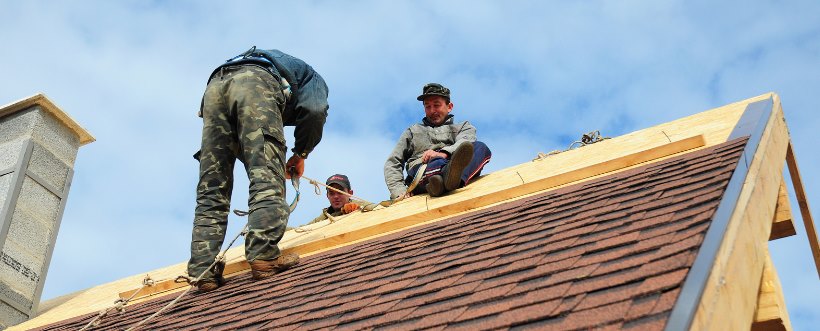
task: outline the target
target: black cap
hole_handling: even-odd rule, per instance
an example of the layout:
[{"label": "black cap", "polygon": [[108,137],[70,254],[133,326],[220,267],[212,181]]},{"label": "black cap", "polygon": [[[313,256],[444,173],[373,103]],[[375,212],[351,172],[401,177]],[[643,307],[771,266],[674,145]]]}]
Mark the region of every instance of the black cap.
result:
[{"label": "black cap", "polygon": [[336,174],[329,177],[326,182],[326,185],[330,186],[332,184],[337,184],[339,185],[346,190],[350,190],[351,188],[350,182],[347,176],[345,175],[340,174]]},{"label": "black cap", "polygon": [[423,88],[423,93],[417,97],[417,100],[422,101],[427,97],[434,95],[443,97],[450,101],[450,90],[442,85],[437,83],[427,83]]}]

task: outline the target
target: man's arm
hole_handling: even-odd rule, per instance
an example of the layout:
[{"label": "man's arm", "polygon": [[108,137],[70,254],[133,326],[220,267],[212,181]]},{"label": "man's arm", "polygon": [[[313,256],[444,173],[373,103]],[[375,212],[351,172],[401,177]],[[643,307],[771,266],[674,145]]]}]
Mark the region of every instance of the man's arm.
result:
[{"label": "man's arm", "polygon": [[452,145],[441,148],[441,151],[451,155],[460,144],[465,143],[471,143],[476,141],[476,131],[475,127],[471,125],[468,121],[466,121],[459,125],[457,124],[453,125],[459,128],[459,130],[456,134],[455,142]]},{"label": "man's arm", "polygon": [[305,225],[312,224],[313,224],[329,218],[326,216],[326,209],[323,209],[321,215],[320,215],[309,222]]},{"label": "man's arm", "polygon": [[409,146],[411,136],[409,129],[403,132],[390,156],[387,159],[384,166],[384,174],[385,182],[390,192],[391,200],[405,193],[407,189],[407,187],[404,183],[403,167],[407,159],[407,151]]},{"label": "man's arm", "polygon": [[305,80],[299,90],[295,106],[295,112],[297,116],[295,120],[295,146],[292,151],[303,158],[307,158],[307,156],[321,140],[324,126],[328,112],[329,106],[327,101],[328,93],[328,89],[323,79],[319,75],[314,72],[309,79]]}]

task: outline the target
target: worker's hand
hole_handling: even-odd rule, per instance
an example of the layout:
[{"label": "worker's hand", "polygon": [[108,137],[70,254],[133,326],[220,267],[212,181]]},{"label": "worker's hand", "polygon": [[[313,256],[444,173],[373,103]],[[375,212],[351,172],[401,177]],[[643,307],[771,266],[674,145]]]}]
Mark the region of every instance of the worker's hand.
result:
[{"label": "worker's hand", "polygon": [[348,203],[347,203],[342,207],[342,211],[344,214],[348,214],[358,209],[359,207],[358,203],[350,202]]},{"label": "worker's hand", "polygon": [[304,172],[304,159],[294,153],[289,159],[286,164],[285,169],[285,178],[290,179],[294,174],[297,178],[302,176]]},{"label": "worker's hand", "polygon": [[422,158],[422,162],[424,163],[428,163],[434,159],[439,158],[447,158],[447,154],[443,153],[444,152],[439,152],[432,150],[428,150],[423,153]]}]

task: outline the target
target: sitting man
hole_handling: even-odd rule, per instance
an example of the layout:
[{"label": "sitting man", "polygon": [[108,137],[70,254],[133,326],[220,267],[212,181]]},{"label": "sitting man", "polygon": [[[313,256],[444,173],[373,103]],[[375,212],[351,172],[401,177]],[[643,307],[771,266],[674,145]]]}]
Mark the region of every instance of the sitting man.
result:
[{"label": "sitting man", "polygon": [[[327,191],[327,197],[330,203],[330,206],[322,210],[322,214],[317,217],[307,224],[311,224],[337,216],[348,214],[360,208],[358,203],[351,201],[351,196],[329,189]],[[351,195],[353,194],[349,180],[346,175],[336,174],[326,179],[326,185],[328,186],[347,193]]]},{"label": "sitting man", "polygon": [[[450,89],[436,83],[429,83],[423,87],[423,93],[416,99],[423,102],[425,116],[421,122],[413,125],[403,132],[391,154],[385,162],[384,171],[385,180],[392,199],[426,192],[435,197],[466,185],[475,177],[479,175],[484,166],[491,159],[491,152],[485,144],[476,140],[476,129],[468,122],[455,123],[451,112],[454,106],[450,99]],[[411,192],[406,192],[421,164],[428,164],[419,185]],[[402,175],[406,166],[407,176]]]}]

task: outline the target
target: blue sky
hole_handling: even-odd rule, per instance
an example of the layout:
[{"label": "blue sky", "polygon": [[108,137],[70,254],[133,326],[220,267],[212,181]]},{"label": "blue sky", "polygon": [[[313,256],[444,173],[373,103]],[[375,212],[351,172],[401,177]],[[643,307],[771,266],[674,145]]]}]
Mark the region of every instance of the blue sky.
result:
[{"label": "blue sky", "polygon": [[[383,163],[403,128],[420,119],[424,112],[415,97],[426,82],[440,82],[452,89],[456,118],[470,120],[494,153],[490,172],[531,160],[537,153],[564,148],[582,133],[597,129],[612,137],[772,91],[780,95],[814,213],[820,214],[820,157],[813,146],[820,123],[817,114],[820,71],[820,1],[496,1],[300,1],[296,2],[246,1],[230,5],[214,1],[55,1],[0,1],[0,73],[0,105],[42,91],[98,139],[79,150],[73,183],[44,292],[46,299],[188,259],[197,165],[191,157],[200,143],[201,121],[196,116],[208,74],[218,63],[252,46],[280,49],[305,60],[321,73],[330,87],[330,113],[322,142],[307,161],[306,175],[320,180],[336,172],[349,174],[356,195],[378,201],[388,195],[381,176]],[[820,288],[801,221],[797,221],[798,235],[769,244],[781,278],[793,325],[799,330],[820,325]],[[328,201],[306,191],[290,225],[306,224]],[[237,172],[233,208],[246,209],[247,180]],[[229,238],[239,231],[245,220],[230,218]],[[292,128],[286,134],[292,147]]]}]

